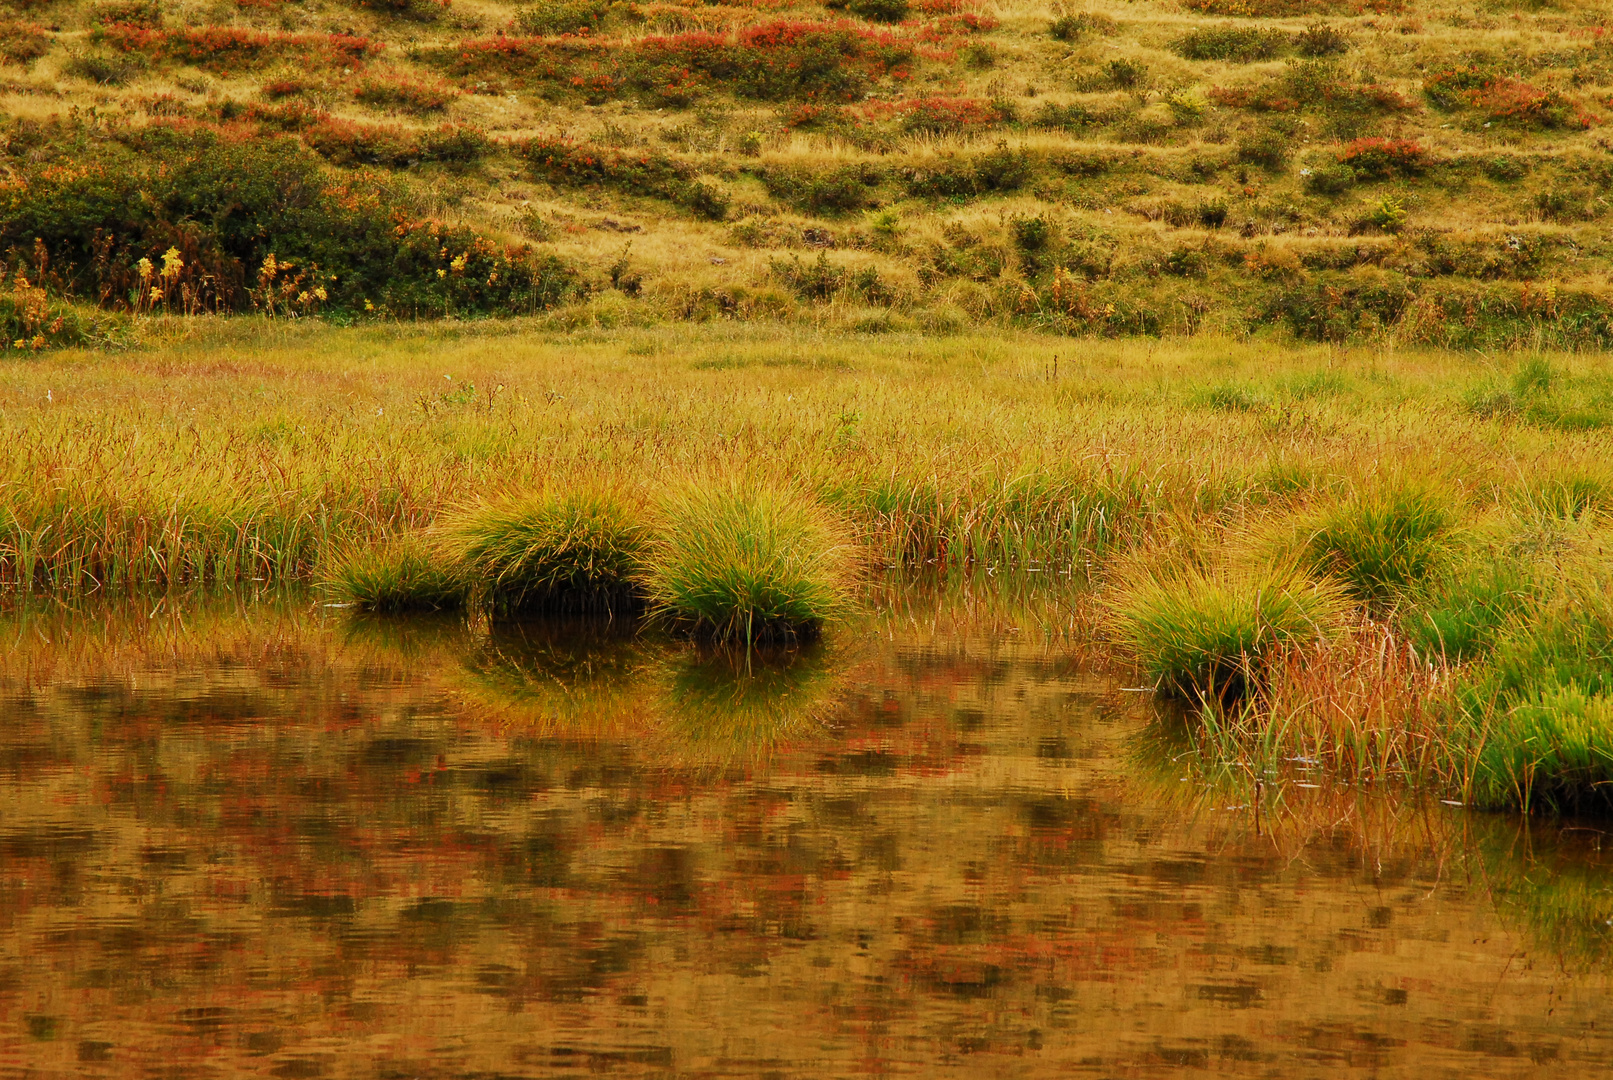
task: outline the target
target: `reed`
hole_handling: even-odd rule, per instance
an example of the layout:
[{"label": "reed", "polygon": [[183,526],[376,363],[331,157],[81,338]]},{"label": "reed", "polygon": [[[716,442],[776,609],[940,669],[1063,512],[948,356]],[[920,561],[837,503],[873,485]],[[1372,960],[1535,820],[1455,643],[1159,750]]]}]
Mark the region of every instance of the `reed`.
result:
[{"label": "reed", "polygon": [[843,527],[813,499],[789,488],[731,482],[686,488],[667,498],[661,510],[662,525],[642,580],[655,614],[664,621],[707,638],[746,644],[814,638],[824,625],[849,610],[854,565]]},{"label": "reed", "polygon": [[438,545],[442,557],[454,567],[473,602],[499,611],[618,612],[634,609],[642,605],[640,584],[648,537],[641,506],[629,495],[610,486],[595,484],[505,497],[464,509],[441,524]]}]

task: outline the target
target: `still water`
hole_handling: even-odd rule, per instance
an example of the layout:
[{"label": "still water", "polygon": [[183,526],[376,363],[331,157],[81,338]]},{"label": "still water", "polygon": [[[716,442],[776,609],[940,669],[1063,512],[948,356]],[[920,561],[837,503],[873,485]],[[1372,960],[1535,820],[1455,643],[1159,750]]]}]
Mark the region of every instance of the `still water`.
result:
[{"label": "still water", "polygon": [[912,600],[805,653],[740,660],[599,626],[365,620],[303,600],[7,613],[0,629],[0,1072],[7,1076],[638,1077],[1418,1076],[1601,1075],[1613,1060],[1612,885],[1595,825],[1565,827],[1337,790],[1303,771],[1277,781],[1258,823],[1238,786],[1207,787],[1152,704],[1053,634],[951,599]]}]

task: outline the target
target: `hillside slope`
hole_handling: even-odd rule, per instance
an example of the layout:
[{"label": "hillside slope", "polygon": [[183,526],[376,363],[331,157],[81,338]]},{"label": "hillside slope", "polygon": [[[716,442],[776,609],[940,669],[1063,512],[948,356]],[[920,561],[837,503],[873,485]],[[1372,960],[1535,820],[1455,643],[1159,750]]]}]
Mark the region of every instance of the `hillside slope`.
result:
[{"label": "hillside slope", "polygon": [[6,114],[0,232],[8,273],[0,310],[6,340],[31,348],[96,332],[86,303],[110,311],[265,311],[345,317],[547,313],[565,325],[674,318],[812,318],[849,329],[946,331],[997,320],[1077,333],[1277,332],[1320,341],[1375,337],[1459,347],[1613,344],[1613,255],[1607,223],[1613,191],[1613,15],[1589,0],[1532,5],[1312,0],[1100,0],[1082,8],[966,0],[751,0],[745,3],[441,0],[116,0],[100,3],[10,1],[0,22],[0,109]]}]

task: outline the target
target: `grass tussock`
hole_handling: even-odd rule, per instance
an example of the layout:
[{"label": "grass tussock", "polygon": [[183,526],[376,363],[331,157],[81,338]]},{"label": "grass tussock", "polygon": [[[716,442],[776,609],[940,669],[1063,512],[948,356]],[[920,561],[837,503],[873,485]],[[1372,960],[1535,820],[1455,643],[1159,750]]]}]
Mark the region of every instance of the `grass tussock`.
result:
[{"label": "grass tussock", "polygon": [[357,547],[336,558],[324,577],[324,586],[342,600],[370,611],[389,612],[456,609],[464,605],[466,597],[465,581],[419,533],[410,533],[373,545]]},{"label": "grass tussock", "polygon": [[1433,575],[1450,552],[1461,510],[1451,495],[1432,487],[1388,484],[1359,489],[1346,499],[1299,520],[1296,544],[1301,561],[1314,572],[1328,575],[1341,582],[1353,599],[1375,606],[1386,606]]},{"label": "grass tussock", "polygon": [[842,525],[811,497],[785,487],[733,483],[684,489],[668,498],[662,507],[663,531],[654,545],[643,581],[654,612],[666,622],[715,639],[747,643],[814,638],[825,624],[847,612],[853,580],[852,552]]},{"label": "grass tussock", "polygon": [[641,606],[640,584],[647,549],[648,533],[641,504],[623,491],[605,487],[584,487],[567,490],[556,489],[489,500],[457,513],[440,526],[440,550],[456,568],[472,601],[502,611],[624,611]]},{"label": "grass tussock", "polygon": [[1210,569],[1170,566],[1144,569],[1123,585],[1113,605],[1121,640],[1130,650],[1146,674],[1164,690],[1209,703],[1234,701],[1244,697],[1262,680],[1268,660],[1283,647],[1302,642],[1325,641],[1338,631],[1347,607],[1342,591],[1330,582],[1312,580],[1293,567]]}]

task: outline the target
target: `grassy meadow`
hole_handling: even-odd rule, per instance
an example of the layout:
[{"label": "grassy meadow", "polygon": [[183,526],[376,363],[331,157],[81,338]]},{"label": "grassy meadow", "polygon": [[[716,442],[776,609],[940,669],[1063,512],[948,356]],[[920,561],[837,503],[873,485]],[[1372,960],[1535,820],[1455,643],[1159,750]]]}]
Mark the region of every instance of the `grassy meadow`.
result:
[{"label": "grassy meadow", "polygon": [[521,323],[330,326],[252,319],[169,321],[167,343],[123,354],[71,349],[11,361],[0,377],[0,567],[10,588],[64,594],[296,581],[371,608],[646,612],[675,626],[732,641],[813,635],[909,572],[1021,576],[1139,668],[1141,679],[1185,701],[1217,756],[1255,768],[1302,756],[1359,780],[1412,781],[1481,804],[1594,808],[1613,766],[1607,735],[1613,676],[1613,562],[1604,546],[1613,479],[1607,451],[1608,375],[1600,357],[1582,354],[1499,355],[1318,346],[1296,348],[1212,338],[1086,342],[1026,334],[942,338],[721,324],[559,334]]}]

